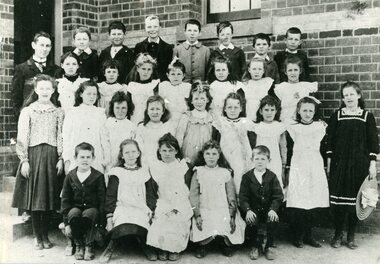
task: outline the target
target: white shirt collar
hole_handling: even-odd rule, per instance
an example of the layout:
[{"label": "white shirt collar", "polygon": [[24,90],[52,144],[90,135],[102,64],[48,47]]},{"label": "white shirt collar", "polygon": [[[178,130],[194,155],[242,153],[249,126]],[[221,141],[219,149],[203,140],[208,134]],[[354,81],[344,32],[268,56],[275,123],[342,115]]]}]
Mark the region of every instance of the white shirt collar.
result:
[{"label": "white shirt collar", "polygon": [[221,44],[220,44],[219,48],[220,50],[229,49],[233,50],[234,48],[234,46],[231,42],[227,47]]},{"label": "white shirt collar", "polygon": [[256,53],[254,56],[254,58],[259,58],[269,61],[271,60],[269,56],[268,55],[262,56]]},{"label": "white shirt collar", "polygon": [[156,41],[152,41],[150,37],[148,37],[148,41],[149,43],[154,42],[158,44],[159,44],[160,40],[159,36]]},{"label": "white shirt collar", "polygon": [[[87,53],[89,56],[92,52],[91,48],[87,47],[84,51],[83,49],[83,52]],[[75,48],[73,52],[78,55],[80,55],[82,52],[77,48]]]},{"label": "white shirt collar", "polygon": [[82,183],[89,177],[91,173],[91,169],[85,172],[81,172],[77,171],[77,176],[80,182]]},{"label": "white shirt collar", "polygon": [[262,184],[262,178],[266,171],[267,170],[265,170],[261,172],[256,171],[258,170],[254,170],[254,174],[259,183]]},{"label": "white shirt collar", "polygon": [[285,51],[292,54],[297,54],[297,50],[293,51],[292,51],[287,48],[286,47]]},{"label": "white shirt collar", "polygon": [[47,58],[40,58],[34,55],[33,54],[32,58],[35,62],[42,63],[46,63]]}]

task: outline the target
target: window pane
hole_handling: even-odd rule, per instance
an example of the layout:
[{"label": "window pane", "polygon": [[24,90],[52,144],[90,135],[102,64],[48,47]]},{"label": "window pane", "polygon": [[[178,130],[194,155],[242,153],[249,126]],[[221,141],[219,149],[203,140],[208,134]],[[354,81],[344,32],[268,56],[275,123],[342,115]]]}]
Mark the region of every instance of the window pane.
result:
[{"label": "window pane", "polygon": [[229,12],[229,1],[227,0],[221,0],[223,1],[217,0],[209,0],[210,2],[210,9],[209,11],[211,14],[216,13]]},{"label": "window pane", "polygon": [[[231,2],[231,12],[237,11],[248,10],[249,8],[249,1],[251,0],[230,0]],[[227,2],[226,0],[225,2]]]},{"label": "window pane", "polygon": [[250,0],[251,2],[251,9],[257,9],[261,8],[261,0]]}]

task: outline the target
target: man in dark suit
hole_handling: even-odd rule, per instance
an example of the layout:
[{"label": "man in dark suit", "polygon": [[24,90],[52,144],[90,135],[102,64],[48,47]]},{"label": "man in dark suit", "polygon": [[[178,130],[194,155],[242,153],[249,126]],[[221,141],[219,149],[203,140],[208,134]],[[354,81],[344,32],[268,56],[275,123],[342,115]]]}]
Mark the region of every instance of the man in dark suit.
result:
[{"label": "man in dark suit", "polygon": [[125,83],[127,76],[134,65],[134,55],[131,49],[124,45],[123,46],[123,42],[125,37],[126,29],[125,25],[120,21],[114,21],[108,26],[109,40],[111,41],[111,45],[103,50],[102,51],[99,58],[100,70],[98,82],[102,82],[105,81],[104,72],[103,66],[106,61],[114,59],[118,62],[120,70],[119,75],[117,79],[118,83]]},{"label": "man in dark suit", "polygon": [[141,42],[136,44],[134,51],[136,58],[139,53],[146,52],[150,54],[154,58],[157,60],[157,67],[159,75],[161,80],[167,80],[166,73],[168,66],[172,60],[173,54],[173,46],[169,44],[162,40],[159,36],[159,31],[160,27],[159,22],[159,18],[154,15],[149,15],[145,20],[145,29],[148,35],[146,39]]},{"label": "man in dark suit", "polygon": [[20,64],[15,67],[14,76],[12,82],[12,91],[11,95],[14,109],[16,117],[18,117],[21,109],[25,100],[26,100],[33,90],[33,79],[36,75],[41,73],[49,75],[53,77],[59,68],[58,66],[51,62],[47,62],[47,58],[49,54],[52,47],[51,38],[49,34],[43,31],[36,33],[31,44],[34,51],[33,56],[23,63]]}]

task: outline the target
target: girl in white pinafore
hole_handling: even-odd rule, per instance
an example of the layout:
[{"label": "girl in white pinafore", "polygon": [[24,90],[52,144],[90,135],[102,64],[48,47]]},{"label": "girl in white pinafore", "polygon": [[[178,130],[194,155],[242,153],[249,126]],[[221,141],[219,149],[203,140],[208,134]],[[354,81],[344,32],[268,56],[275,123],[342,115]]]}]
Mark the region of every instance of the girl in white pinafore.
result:
[{"label": "girl in white pinafore", "polygon": [[320,102],[316,99],[312,97],[304,97],[297,103],[297,123],[288,125],[287,130],[294,141],[293,154],[291,161],[289,176],[289,182],[287,194],[287,208],[291,225],[294,229],[295,238],[294,243],[296,247],[302,247],[303,242],[307,243],[315,247],[320,247],[320,244],[313,238],[311,230],[315,222],[314,212],[316,208],[324,208],[329,207],[329,196],[328,185],[322,157],[320,153],[320,145],[325,133],[327,125],[322,121],[315,120],[315,113]]},{"label": "girl in white pinafore", "polygon": [[160,260],[169,260],[173,261],[179,259],[179,253],[186,249],[188,243],[190,232],[191,218],[193,214],[189,199],[189,189],[192,171],[189,167],[185,160],[180,160],[182,156],[178,142],[175,137],[168,133],[159,139],[158,144],[158,153],[159,159],[150,166],[150,172],[154,181],[158,184],[158,198],[151,226],[148,231],[147,240],[147,244],[160,249],[158,256]]}]

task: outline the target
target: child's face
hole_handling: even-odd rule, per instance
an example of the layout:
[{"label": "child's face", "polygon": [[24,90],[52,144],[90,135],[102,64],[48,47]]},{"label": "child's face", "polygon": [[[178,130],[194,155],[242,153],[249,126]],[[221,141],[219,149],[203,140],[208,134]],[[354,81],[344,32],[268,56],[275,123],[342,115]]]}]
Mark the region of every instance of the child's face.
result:
[{"label": "child's face", "polygon": [[206,106],[209,101],[209,100],[207,97],[206,92],[198,93],[200,92],[194,92],[193,94],[192,101],[193,102],[191,102],[195,109],[199,111],[204,111],[206,110]]},{"label": "child's face", "polygon": [[211,149],[206,149],[203,154],[204,159],[207,166],[212,168],[216,166],[219,159],[220,155],[217,149],[215,148],[209,148]]},{"label": "child's face", "polygon": [[355,88],[349,86],[345,88],[342,90],[343,97],[342,99],[345,104],[347,108],[354,108],[358,107],[359,100],[361,97],[361,96],[355,89]]},{"label": "child's face", "polygon": [[93,162],[94,158],[93,153],[89,150],[79,150],[75,158],[76,162],[78,166],[78,170],[81,172],[84,172],[90,170],[92,162]]},{"label": "child's face", "polygon": [[128,106],[127,101],[124,101],[120,102],[115,102],[113,108],[115,116],[116,119],[121,120],[125,119],[128,111]]},{"label": "child's face", "polygon": [[168,146],[164,144],[159,148],[159,152],[161,156],[162,161],[165,163],[169,163],[173,162],[176,158],[176,156],[178,152],[174,147],[168,147]]},{"label": "child's face", "polygon": [[67,57],[63,62],[61,65],[61,67],[64,71],[66,75],[71,76],[75,75],[76,74],[78,69],[79,69],[78,61],[75,58],[71,57]]},{"label": "child's face", "polygon": [[227,98],[225,109],[224,109],[226,113],[228,118],[231,119],[237,119],[239,116],[242,110],[240,102],[238,99],[234,99],[230,98],[228,100]]},{"label": "child's face", "polygon": [[90,38],[89,37],[86,32],[80,32],[76,34],[74,38],[74,46],[80,50],[84,50],[89,47]]},{"label": "child's face", "polygon": [[297,64],[289,63],[286,66],[286,72],[285,72],[288,78],[288,82],[291,83],[297,83],[299,82],[299,78],[301,71],[300,67]]},{"label": "child's face", "polygon": [[97,92],[97,88],[94,86],[87,86],[81,95],[83,102],[83,104],[88,105],[94,105],[97,100],[98,93]]},{"label": "child's face", "polygon": [[200,32],[198,26],[193,24],[187,24],[185,32],[185,34],[187,41],[191,43],[195,43],[198,39],[200,35]]},{"label": "child's face", "polygon": [[215,72],[216,79],[220,81],[224,81],[228,78],[229,72],[228,67],[226,63],[222,63],[216,62],[215,64],[215,68],[214,72]]},{"label": "child's face", "polygon": [[256,150],[255,149],[253,155],[252,159],[253,165],[256,170],[260,171],[264,171],[267,167],[270,161],[266,155],[264,154],[258,154]]},{"label": "child's face", "polygon": [[159,37],[159,28],[160,30],[159,20],[157,19],[152,19],[154,20],[150,20],[146,21],[145,25],[145,29],[147,33],[150,38],[154,39],[158,37]]},{"label": "child's face", "polygon": [[109,40],[111,41],[111,45],[114,46],[121,46],[123,43],[125,35],[121,29],[112,29],[109,34]]},{"label": "child's face", "polygon": [[122,157],[125,162],[125,164],[129,166],[133,166],[136,165],[137,160],[140,155],[140,153],[135,144],[127,144],[123,146],[122,153]]},{"label": "child's face", "polygon": [[254,48],[256,53],[261,56],[264,56],[268,54],[269,48],[270,47],[267,41],[263,39],[257,39]]},{"label": "child's face", "polygon": [[148,104],[147,112],[151,122],[156,123],[160,122],[164,111],[163,106],[161,103],[161,102],[156,101]]},{"label": "child's face", "polygon": [[296,34],[288,33],[288,35],[286,39],[285,38],[286,46],[289,50],[293,51],[297,50],[299,46],[300,46],[302,42],[301,38],[301,34]]},{"label": "child's face", "polygon": [[167,76],[171,84],[175,86],[181,84],[183,80],[184,76],[184,74],[181,69],[177,68],[173,68],[173,70],[172,68],[168,74],[167,72]]},{"label": "child's face", "polygon": [[273,121],[277,112],[276,107],[267,104],[259,110],[261,115],[263,116],[263,121],[269,123]]},{"label": "child's face", "polygon": [[104,74],[107,83],[114,83],[116,82],[119,75],[118,70],[119,69],[111,68],[106,68]]},{"label": "child's face", "polygon": [[264,73],[264,63],[259,61],[252,61],[249,66],[248,71],[250,73],[251,77],[251,79],[256,80],[260,80],[262,77]]},{"label": "child's face", "polygon": [[149,63],[145,63],[140,66],[137,67],[137,72],[139,73],[140,79],[141,81],[145,81],[150,79],[153,72],[153,65]]},{"label": "child's face", "polygon": [[49,54],[52,47],[50,39],[42,36],[40,36],[37,40],[36,42],[32,42],[32,44],[31,44],[34,51],[34,55],[39,58],[41,59],[45,59]]},{"label": "child's face", "polygon": [[232,38],[232,29],[230,27],[226,27],[221,30],[218,36],[219,39],[221,44],[227,47],[231,42]]},{"label": "child's face", "polygon": [[305,124],[312,123],[315,112],[315,105],[311,103],[302,103],[298,111],[299,114],[301,118],[302,123],[307,123]]},{"label": "child's face", "polygon": [[38,100],[39,102],[44,103],[50,102],[50,99],[51,97],[54,92],[53,84],[51,82],[46,80],[42,80],[37,83],[35,88],[34,90],[35,92],[38,96]]}]

